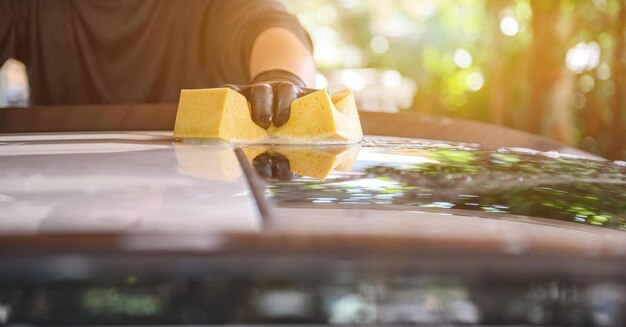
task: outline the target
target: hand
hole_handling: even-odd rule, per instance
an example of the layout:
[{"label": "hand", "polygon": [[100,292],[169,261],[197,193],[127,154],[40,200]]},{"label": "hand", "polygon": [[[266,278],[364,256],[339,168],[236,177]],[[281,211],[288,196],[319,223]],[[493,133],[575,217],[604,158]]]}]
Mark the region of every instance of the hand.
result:
[{"label": "hand", "polygon": [[253,158],[252,165],[257,173],[260,177],[267,180],[290,181],[296,176],[290,169],[290,164],[288,159],[282,154],[274,152],[267,152],[267,151]]},{"label": "hand", "polygon": [[295,75],[285,70],[270,70],[257,75],[253,80],[252,85],[235,85],[229,84],[224,86],[230,88],[244,95],[251,104],[251,116],[254,122],[259,126],[265,129],[269,128],[272,123],[277,127],[281,126],[287,122],[290,116],[290,106],[293,101],[300,97],[316,91],[315,89],[311,89],[305,88],[302,80]]}]

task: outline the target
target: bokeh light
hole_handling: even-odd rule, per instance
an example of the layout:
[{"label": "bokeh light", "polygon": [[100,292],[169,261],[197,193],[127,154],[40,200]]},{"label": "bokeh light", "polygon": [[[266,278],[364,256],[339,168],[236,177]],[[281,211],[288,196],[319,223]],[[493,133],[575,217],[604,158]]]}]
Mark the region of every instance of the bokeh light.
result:
[{"label": "bokeh light", "polygon": [[519,28],[519,24],[517,20],[513,17],[511,16],[507,16],[502,19],[500,23],[500,28],[503,34],[507,35],[508,36],[514,36],[518,34]]},{"label": "bokeh light", "polygon": [[611,76],[611,69],[608,64],[604,63],[603,63],[599,65],[597,69],[597,75],[599,79],[604,80],[608,80]]},{"label": "bokeh light", "polygon": [[589,75],[585,74],[586,75],[581,76],[578,82],[578,88],[581,92],[586,93],[587,93],[593,90],[595,86],[595,82],[593,78]]},{"label": "bokeh light", "polygon": [[482,74],[478,72],[473,72],[468,75],[466,79],[467,85],[469,89],[470,90],[475,92],[478,91],[483,87],[484,83],[484,78]]},{"label": "bokeh light", "polygon": [[362,76],[356,72],[347,70],[348,71],[343,71],[341,74],[341,82],[349,88],[356,91],[359,91],[363,89],[365,85],[365,81],[363,77],[364,76]]},{"label": "bokeh light", "polygon": [[381,81],[384,86],[389,88],[393,88],[398,86],[402,83],[402,78],[401,74],[397,71],[393,70],[389,70],[384,72],[383,72],[381,76]]},{"label": "bokeh light", "polygon": [[[409,89],[418,91],[403,93],[402,101],[410,111],[495,123],[549,137],[563,143],[591,150],[604,157],[626,159],[626,141],[622,140],[626,124],[624,92],[626,55],[626,5],[623,1],[517,0],[465,0],[461,1],[415,0],[388,1],[376,0],[284,0],[311,33],[314,41],[318,69],[327,77],[329,86],[342,85],[344,79],[364,91],[357,94],[363,102],[384,106],[398,102],[398,96],[388,90],[398,91],[413,82]],[[377,72],[363,81],[356,77],[331,73],[348,69],[361,70],[373,69]],[[379,101],[372,101],[373,94],[379,94]],[[594,140],[594,146],[588,147],[590,138]],[[399,76],[386,71],[397,71]]]},{"label": "bokeh light", "polygon": [[381,54],[386,53],[389,48],[389,43],[387,39],[383,36],[379,35],[372,37],[370,44],[371,49],[376,53]]},{"label": "bokeh light", "polygon": [[457,49],[454,53],[453,59],[456,66],[460,68],[467,68],[471,66],[472,62],[472,57],[470,53],[467,50],[463,49]]},{"label": "bokeh light", "polygon": [[568,50],[566,56],[566,64],[568,68],[572,71],[576,73],[581,73],[588,69],[592,69],[598,66],[601,52],[600,47],[596,42],[592,42],[588,43],[579,43],[574,47]]}]

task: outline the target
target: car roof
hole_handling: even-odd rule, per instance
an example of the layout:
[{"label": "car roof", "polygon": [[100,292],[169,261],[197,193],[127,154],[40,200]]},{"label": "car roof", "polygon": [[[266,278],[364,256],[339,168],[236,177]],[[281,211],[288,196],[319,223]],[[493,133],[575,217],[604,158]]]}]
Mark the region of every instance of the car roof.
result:
[{"label": "car roof", "polygon": [[[12,134],[0,136],[0,230],[2,236],[95,234],[175,236],[176,242],[140,243],[144,246],[159,248],[194,245],[176,235],[283,235],[300,236],[385,237],[453,242],[488,243],[507,251],[525,251],[532,243],[584,252],[626,254],[625,168],[618,162],[595,160],[554,152],[542,152],[521,148],[493,148],[457,143],[369,136],[360,144],[345,146],[297,146],[233,145],[222,141],[176,142],[169,132],[99,132],[95,133],[64,133]],[[280,154],[288,159],[295,178],[288,181],[265,180],[254,172],[254,160],[263,153]]]}]

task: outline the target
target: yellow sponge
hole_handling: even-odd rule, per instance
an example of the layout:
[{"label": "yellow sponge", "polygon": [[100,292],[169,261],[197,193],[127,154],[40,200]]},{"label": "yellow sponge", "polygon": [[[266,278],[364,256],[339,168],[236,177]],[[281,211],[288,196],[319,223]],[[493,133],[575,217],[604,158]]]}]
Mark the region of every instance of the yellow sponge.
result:
[{"label": "yellow sponge", "polygon": [[212,139],[216,138],[246,142],[258,140],[263,138],[268,134],[265,130],[254,123],[251,118],[246,99],[240,94],[228,88],[220,88],[216,89],[205,89],[183,90],[181,92],[174,130],[174,136],[178,138],[191,138]]},{"label": "yellow sponge", "polygon": [[182,90],[177,113],[174,131],[174,136],[178,138],[193,138],[208,139],[217,138],[235,142],[252,143],[347,143],[360,141],[363,136],[358,114],[352,93],[349,89],[337,92],[330,96],[326,90],[320,90],[295,100],[291,105],[291,112],[289,120],[283,125],[279,127],[272,126],[266,131],[255,124],[251,119],[249,105],[244,96],[228,88]]}]

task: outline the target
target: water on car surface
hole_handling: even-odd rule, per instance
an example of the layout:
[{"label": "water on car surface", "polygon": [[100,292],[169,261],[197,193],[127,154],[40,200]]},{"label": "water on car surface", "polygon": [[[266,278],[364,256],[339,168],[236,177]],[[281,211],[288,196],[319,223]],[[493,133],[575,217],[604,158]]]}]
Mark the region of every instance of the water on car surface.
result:
[{"label": "water on car surface", "polygon": [[[260,176],[270,181],[265,192],[266,197],[276,206],[331,205],[335,207],[407,206],[422,210],[464,210],[496,217],[517,215],[577,223],[617,230],[626,230],[626,168],[624,163],[589,159],[555,152],[541,152],[520,148],[495,148],[415,141],[370,140],[356,146],[336,147],[277,146],[269,147],[248,146],[244,148]],[[284,157],[295,170],[290,177],[284,174],[284,160],[271,163],[281,176],[268,175],[266,166],[258,161],[269,153]],[[303,166],[303,162],[316,167],[335,164],[335,170],[321,172]]]}]

